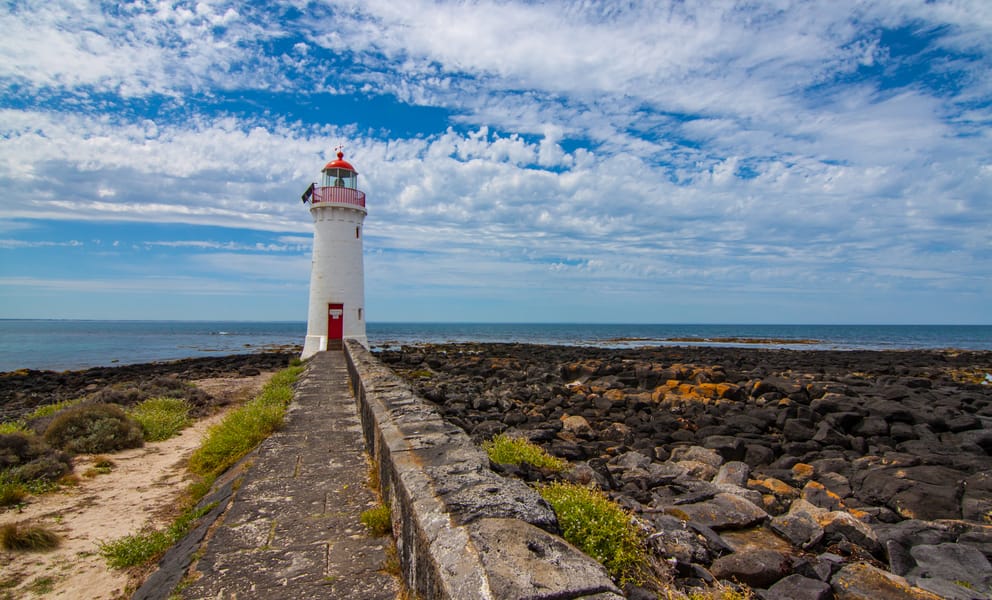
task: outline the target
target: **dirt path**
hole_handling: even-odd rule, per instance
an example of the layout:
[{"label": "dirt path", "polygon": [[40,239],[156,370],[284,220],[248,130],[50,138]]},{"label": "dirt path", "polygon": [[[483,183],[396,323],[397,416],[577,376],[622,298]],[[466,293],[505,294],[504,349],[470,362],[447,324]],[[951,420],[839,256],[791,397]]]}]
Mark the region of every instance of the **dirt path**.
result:
[{"label": "dirt path", "polygon": [[[81,478],[81,484],[56,493],[31,498],[25,507],[0,512],[0,525],[25,521],[48,526],[61,537],[61,547],[46,553],[26,553],[0,552],[0,598],[32,598],[109,600],[123,598],[128,581],[128,572],[110,569],[98,551],[98,543],[138,532],[145,527],[160,529],[168,525],[167,516],[189,481],[185,467],[187,458],[198,447],[208,428],[223,417],[223,412],[198,421],[173,439],[148,444],[141,448],[106,455],[116,464],[110,473]],[[253,377],[198,380],[193,383],[214,395],[236,403],[254,396],[273,373],[269,372]],[[82,476],[93,464],[93,456],[82,455],[75,458],[75,473]]]}]

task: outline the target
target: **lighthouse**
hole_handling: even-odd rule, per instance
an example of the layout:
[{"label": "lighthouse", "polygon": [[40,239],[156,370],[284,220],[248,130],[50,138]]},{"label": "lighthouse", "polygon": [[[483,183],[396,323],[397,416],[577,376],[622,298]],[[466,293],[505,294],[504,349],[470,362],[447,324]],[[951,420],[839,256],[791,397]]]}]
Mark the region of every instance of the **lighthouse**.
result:
[{"label": "lighthouse", "polygon": [[341,349],[344,339],[354,339],[367,347],[364,304],[363,223],[366,215],[365,194],[357,188],[358,171],[346,160],[339,147],[335,159],[324,166],[320,184],[313,183],[303,195],[303,202],[308,204],[314,223],[314,233],[307,330],[302,356],[304,360],[319,351]]}]

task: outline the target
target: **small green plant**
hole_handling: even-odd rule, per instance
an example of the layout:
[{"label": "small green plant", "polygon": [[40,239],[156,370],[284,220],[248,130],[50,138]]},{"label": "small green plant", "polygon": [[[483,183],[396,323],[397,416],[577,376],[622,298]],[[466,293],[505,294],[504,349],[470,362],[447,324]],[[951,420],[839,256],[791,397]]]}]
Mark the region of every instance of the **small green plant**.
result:
[{"label": "small green plant", "polygon": [[116,465],[113,460],[103,455],[93,456],[92,467],[83,472],[83,477],[92,478],[101,475],[109,474]]},{"label": "small green plant", "polygon": [[602,492],[575,484],[556,482],[539,488],[540,494],[552,507],[557,517],[565,539],[605,566],[610,575],[622,586],[627,583],[643,583],[647,573],[648,560],[645,540],[628,513],[616,503],[607,498]]},{"label": "small green plant", "polygon": [[703,589],[693,591],[687,595],[688,600],[753,600],[754,596],[750,589],[745,588],[741,591],[734,590],[718,582],[716,582]]},{"label": "small green plant", "polygon": [[510,436],[503,434],[498,434],[489,441],[483,443],[482,446],[492,462],[500,464],[511,464],[518,465],[526,463],[535,467],[548,469],[554,472],[564,471],[569,467],[567,462],[548,453],[539,446],[523,438]]},{"label": "small green plant", "polygon": [[28,430],[22,421],[5,421],[0,424],[0,435],[16,433],[27,433]]},{"label": "small green plant", "polygon": [[175,436],[192,422],[189,416],[190,406],[187,401],[179,398],[159,397],[144,400],[129,411],[130,415],[140,423],[145,441],[153,442],[168,439]]},{"label": "small green plant", "polygon": [[398,578],[401,578],[401,566],[397,548],[396,549],[395,540],[390,540],[385,549],[386,556],[383,565],[383,571]]},{"label": "small green plant", "polygon": [[373,508],[363,511],[360,516],[360,520],[368,529],[370,534],[375,537],[383,536],[392,532],[391,517],[391,512],[389,507],[384,505],[380,505]]},{"label": "small green plant", "polygon": [[93,467],[99,470],[103,473],[109,473],[117,465],[114,461],[108,457],[100,455],[94,457]]},{"label": "small green plant", "polygon": [[26,588],[36,595],[41,596],[48,594],[54,589],[54,585],[56,581],[54,577],[48,576],[42,576],[32,581]]},{"label": "small green plant", "polygon": [[45,431],[45,440],[54,447],[73,453],[99,453],[139,447],[143,444],[141,426],[118,406],[109,404],[86,404],[67,409],[57,414]]},{"label": "small green plant", "polygon": [[288,367],[274,375],[256,398],[233,410],[219,423],[209,430],[203,443],[189,459],[189,470],[198,475],[217,475],[233,465],[258,444],[281,426],[286,407],[293,398],[293,384],[304,367]]},{"label": "small green plant", "polygon": [[46,551],[58,547],[60,540],[57,534],[45,527],[22,522],[23,523],[9,523],[0,527],[0,546],[7,550],[14,551]]}]

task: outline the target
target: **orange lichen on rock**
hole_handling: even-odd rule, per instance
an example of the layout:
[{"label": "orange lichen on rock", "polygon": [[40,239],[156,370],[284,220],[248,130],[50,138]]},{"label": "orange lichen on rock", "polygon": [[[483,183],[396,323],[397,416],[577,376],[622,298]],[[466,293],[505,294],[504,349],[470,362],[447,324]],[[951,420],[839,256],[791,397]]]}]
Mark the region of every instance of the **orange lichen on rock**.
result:
[{"label": "orange lichen on rock", "polygon": [[814,476],[814,466],[804,463],[798,463],[792,467],[793,475],[797,481],[808,481]]}]

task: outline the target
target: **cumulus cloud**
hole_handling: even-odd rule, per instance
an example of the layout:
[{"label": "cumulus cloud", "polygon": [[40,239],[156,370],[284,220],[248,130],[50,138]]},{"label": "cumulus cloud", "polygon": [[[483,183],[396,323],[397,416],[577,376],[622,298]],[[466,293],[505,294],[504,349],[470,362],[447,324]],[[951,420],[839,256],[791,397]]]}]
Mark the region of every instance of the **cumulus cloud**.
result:
[{"label": "cumulus cloud", "polygon": [[[992,11],[983,0],[803,3],[467,2],[340,0],[314,3],[282,2],[266,7],[227,2],[136,3],[117,8],[90,2],[17,5],[0,17],[0,82],[38,102],[8,102],[0,112],[0,224],[47,221],[171,223],[261,233],[266,241],[200,237],[146,243],[160,251],[196,250],[203,268],[279,271],[276,253],[307,253],[311,220],[298,197],[343,140],[369,199],[366,241],[370,286],[427,287],[475,292],[500,283],[497,295],[601,289],[643,298],[679,291],[687,300],[699,289],[807,294],[839,290],[947,288],[957,282],[971,293],[988,294],[992,174],[989,65],[992,48]],[[343,95],[360,103],[389,95],[401,110],[431,106],[444,112],[444,126],[409,133],[363,123],[361,110],[303,111]],[[9,252],[44,244],[7,228]],[[288,271],[305,280],[307,261]]]}]

